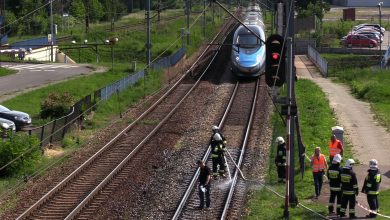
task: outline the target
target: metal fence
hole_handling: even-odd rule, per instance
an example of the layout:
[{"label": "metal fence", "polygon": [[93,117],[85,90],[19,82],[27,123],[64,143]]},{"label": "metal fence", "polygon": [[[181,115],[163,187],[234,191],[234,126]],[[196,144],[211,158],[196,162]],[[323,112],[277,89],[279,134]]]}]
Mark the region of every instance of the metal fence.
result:
[{"label": "metal fence", "polygon": [[[141,70],[131,75],[129,75],[113,83],[95,91],[94,93],[86,96],[73,105],[69,114],[58,119],[56,119],[42,126],[29,130],[29,134],[37,136],[41,142],[41,146],[46,146],[52,143],[62,141],[66,133],[76,129],[80,129],[85,115],[97,108],[97,103],[101,100],[108,100],[112,95],[133,85],[145,76],[145,71]],[[170,56],[159,59],[150,67],[154,69],[159,69],[175,65],[185,54],[185,48],[183,47]]]},{"label": "metal fence", "polygon": [[312,46],[308,45],[308,53],[307,51],[308,56],[312,61],[319,69],[321,73],[324,77],[327,77],[328,75],[328,63],[325,59],[321,57],[320,53],[314,48]]},{"label": "metal fence", "polygon": [[[43,37],[26,40],[16,42],[10,45],[10,48],[33,48],[31,49],[47,46],[50,44],[48,36],[44,37]],[[56,43],[56,38],[54,35],[54,37],[52,40],[54,46]]]}]

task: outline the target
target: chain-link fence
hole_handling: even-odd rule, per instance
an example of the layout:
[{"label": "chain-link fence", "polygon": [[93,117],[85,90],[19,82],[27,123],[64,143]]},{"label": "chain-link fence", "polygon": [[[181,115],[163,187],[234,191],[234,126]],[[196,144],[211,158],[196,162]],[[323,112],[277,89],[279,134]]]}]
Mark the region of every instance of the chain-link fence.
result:
[{"label": "chain-link fence", "polygon": [[[62,141],[66,133],[76,129],[80,129],[85,114],[87,114],[93,109],[97,108],[97,103],[101,100],[108,100],[112,95],[125,89],[133,85],[145,76],[145,70],[141,70],[131,75],[129,75],[113,83],[95,91],[94,93],[86,96],[73,105],[69,114],[58,119],[56,119],[42,126],[29,130],[29,134],[37,136],[41,143],[41,147],[46,146],[52,143]],[[169,67],[174,65],[184,57],[186,48],[182,47],[175,53],[170,56],[159,59],[151,65],[151,69],[159,69]]]}]

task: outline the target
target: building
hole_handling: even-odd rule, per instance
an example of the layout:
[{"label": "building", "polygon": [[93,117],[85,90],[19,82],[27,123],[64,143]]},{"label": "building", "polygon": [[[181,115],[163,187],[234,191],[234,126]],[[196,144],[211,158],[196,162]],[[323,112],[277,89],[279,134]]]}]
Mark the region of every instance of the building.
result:
[{"label": "building", "polygon": [[390,5],[390,0],[332,0],[332,3],[333,5],[351,7],[375,7],[377,6],[379,2],[383,2],[383,7],[389,7]]}]

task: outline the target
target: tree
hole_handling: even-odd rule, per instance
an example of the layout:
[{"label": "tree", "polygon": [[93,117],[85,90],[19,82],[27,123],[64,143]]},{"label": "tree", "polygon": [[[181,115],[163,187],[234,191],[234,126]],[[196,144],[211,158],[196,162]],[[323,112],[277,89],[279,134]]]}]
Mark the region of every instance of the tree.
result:
[{"label": "tree", "polygon": [[302,18],[307,17],[314,15],[319,19],[321,23],[324,16],[325,12],[330,10],[329,4],[326,2],[320,1],[315,2],[317,3],[309,3],[306,8],[301,7],[299,8],[298,9],[298,17]]},{"label": "tree", "polygon": [[74,17],[78,19],[80,21],[84,21],[86,13],[86,10],[83,2],[81,1],[83,0],[73,0],[70,6],[70,14]]},{"label": "tree", "polygon": [[99,1],[100,0],[89,0],[89,17],[90,21],[94,22],[95,21],[99,21],[103,18],[105,14],[104,9],[102,5]]}]

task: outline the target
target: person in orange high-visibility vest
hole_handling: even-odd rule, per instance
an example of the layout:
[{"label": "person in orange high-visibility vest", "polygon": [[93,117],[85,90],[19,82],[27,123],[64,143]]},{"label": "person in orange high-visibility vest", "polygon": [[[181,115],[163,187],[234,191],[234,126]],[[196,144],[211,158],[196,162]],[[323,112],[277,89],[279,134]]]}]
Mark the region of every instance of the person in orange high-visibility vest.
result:
[{"label": "person in orange high-visibility vest", "polygon": [[324,155],[320,153],[322,152],[321,151],[320,147],[316,147],[315,150],[315,152],[311,159],[311,165],[313,173],[314,184],[315,188],[315,197],[317,200],[321,193],[321,190],[323,181],[323,177],[328,167],[327,164],[327,162]]},{"label": "person in orange high-visibility vest", "polygon": [[339,155],[343,156],[343,146],[341,142],[341,141],[336,138],[336,135],[333,134],[331,137],[331,140],[329,144],[329,157],[331,162],[333,161],[333,157],[337,154],[341,154]]}]

